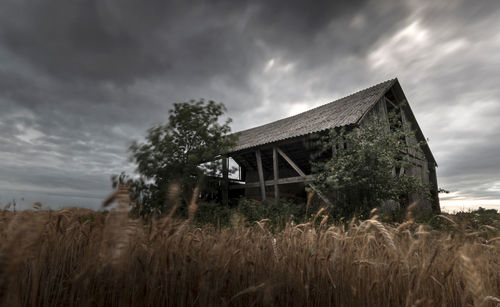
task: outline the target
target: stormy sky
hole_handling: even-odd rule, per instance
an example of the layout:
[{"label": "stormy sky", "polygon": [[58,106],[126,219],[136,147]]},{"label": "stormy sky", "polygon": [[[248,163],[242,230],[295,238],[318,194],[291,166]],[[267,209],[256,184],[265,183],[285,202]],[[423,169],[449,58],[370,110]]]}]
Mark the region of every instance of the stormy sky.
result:
[{"label": "stormy sky", "polygon": [[110,191],[110,175],[134,169],[127,159],[127,146],[134,140],[141,140],[150,126],[165,122],[172,103],[203,98],[225,103],[236,131],[292,115],[394,77],[398,78],[439,165],[438,180],[440,187],[451,191],[443,201],[444,205],[500,205],[500,3],[496,1],[438,1],[434,0],[352,1],[208,1],[57,0],[3,0],[0,5],[0,203],[5,204],[13,198],[23,207],[39,201],[54,208],[70,205],[98,208],[102,200]]}]

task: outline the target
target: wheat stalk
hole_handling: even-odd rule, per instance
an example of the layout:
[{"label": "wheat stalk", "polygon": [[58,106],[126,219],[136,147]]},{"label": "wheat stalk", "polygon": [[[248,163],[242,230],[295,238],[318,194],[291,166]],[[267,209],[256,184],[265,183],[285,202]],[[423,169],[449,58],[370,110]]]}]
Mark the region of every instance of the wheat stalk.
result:
[{"label": "wheat stalk", "polygon": [[372,219],[371,219],[367,221],[367,222],[372,225],[381,233],[387,244],[393,251],[397,251],[397,249],[395,245],[392,237],[388,230],[385,228],[383,224],[376,220]]}]

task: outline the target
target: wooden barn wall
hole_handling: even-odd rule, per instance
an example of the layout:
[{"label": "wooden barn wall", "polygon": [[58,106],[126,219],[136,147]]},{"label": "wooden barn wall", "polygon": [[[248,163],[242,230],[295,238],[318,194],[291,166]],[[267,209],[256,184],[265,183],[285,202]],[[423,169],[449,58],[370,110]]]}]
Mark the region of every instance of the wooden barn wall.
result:
[{"label": "wooden barn wall", "polygon": [[[288,184],[283,184],[279,186],[280,198],[285,198],[289,197],[298,198],[305,198],[306,193],[305,190],[305,185],[302,183],[292,183]],[[279,178],[295,177],[300,175],[297,172],[287,165],[285,161],[280,157],[278,157],[279,161]],[[246,182],[259,182],[258,170],[249,167],[246,171]],[[252,188],[245,189],[245,194],[247,198],[261,200],[260,187]],[[273,180],[274,178],[273,169],[264,167],[263,166],[264,180]],[[274,190],[273,186],[266,186],[266,197],[269,199],[274,199]],[[288,155],[287,148],[283,146],[282,148]],[[263,155],[263,160],[270,155]],[[264,163],[270,161],[263,161],[263,164],[269,164],[271,163]],[[309,170],[302,169],[307,172]],[[279,142],[277,145],[280,146]]]},{"label": "wooden barn wall", "polygon": [[[412,165],[409,169],[403,170],[408,174],[417,178],[424,184],[431,184],[431,187],[436,182],[434,165],[428,161],[423,151],[414,149],[412,148],[409,152]],[[388,115],[387,103],[384,99],[380,99],[377,103],[365,116],[361,124],[362,125],[375,117],[385,119],[387,120],[387,129],[390,129]],[[421,195],[410,195],[410,202],[418,201],[425,207],[431,207],[431,202],[423,200]],[[403,125],[404,125],[413,129],[412,125],[405,112],[401,112],[401,118]],[[418,142],[415,136],[411,136],[405,141],[410,145],[416,145]]]},{"label": "wooden barn wall", "polygon": [[[279,186],[280,198],[305,198],[306,193],[305,190],[305,185],[302,183],[291,183],[289,184],[283,184]],[[245,189],[245,194],[247,198],[261,200],[260,187],[252,188]],[[286,169],[280,168],[280,178],[294,177],[299,175],[293,170]],[[247,173],[247,182],[259,182],[257,170],[248,170]],[[266,186],[266,197],[269,199],[274,199],[274,186]],[[263,180],[272,180],[274,176],[265,176]]]}]

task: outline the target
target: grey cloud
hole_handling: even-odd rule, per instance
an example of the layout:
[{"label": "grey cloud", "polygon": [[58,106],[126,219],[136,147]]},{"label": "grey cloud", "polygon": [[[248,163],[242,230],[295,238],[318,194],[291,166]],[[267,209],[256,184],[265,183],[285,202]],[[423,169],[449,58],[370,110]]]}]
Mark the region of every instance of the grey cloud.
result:
[{"label": "grey cloud", "polygon": [[[239,130],[280,118],[295,110],[330,101],[375,83],[398,76],[426,136],[431,138],[431,146],[440,165],[441,185],[476,196],[500,197],[488,189],[495,180],[497,142],[493,141],[496,118],[500,118],[500,108],[484,105],[485,101],[498,102],[500,95],[495,64],[499,64],[498,6],[493,0],[479,5],[457,0],[453,5],[437,1],[320,1],[313,4],[302,1],[117,1],[39,1],[9,0],[0,3],[0,59],[4,64],[0,69],[0,192],[7,186],[28,184],[43,191],[51,187],[58,187],[61,195],[79,189],[94,196],[109,189],[109,175],[131,167],[126,161],[127,147],[133,139],[140,139],[151,125],[165,122],[171,103],[204,97],[224,102],[234,120],[233,129]],[[427,43],[414,41],[416,33],[406,34],[399,42],[393,39],[414,22],[427,33]],[[472,101],[475,116],[456,117]],[[493,129],[478,129],[480,121],[492,124]],[[475,130],[462,129],[458,118],[464,122]],[[474,159],[481,162],[467,164],[460,173],[459,166]],[[375,66],[384,56],[391,60]],[[472,141],[474,150],[468,150]]]},{"label": "grey cloud", "polygon": [[[255,2],[217,1],[209,3],[197,1],[191,3],[156,1],[152,2],[118,1],[61,1],[39,2],[35,5],[28,1],[8,1],[4,6],[0,32],[5,47],[51,75],[66,80],[85,80],[119,82],[132,82],[136,79],[168,74],[174,79],[183,79],[193,84],[217,74],[226,74],[240,82],[245,80],[245,73],[251,70],[261,51],[252,43],[256,40],[263,40],[282,52],[303,54],[311,52],[309,46],[317,45],[317,40],[329,39],[328,35],[317,36],[336,20],[349,22],[355,13],[366,7],[366,1],[321,1],[312,6],[302,1]],[[336,34],[341,41],[333,42],[336,49],[352,50],[345,43],[353,39],[343,24],[337,26],[328,30]],[[372,2],[368,18],[377,17],[396,16],[393,9],[383,14],[375,9]],[[377,37],[365,35],[356,45],[363,49],[359,42]]]},{"label": "grey cloud", "polygon": [[[156,48],[146,49],[143,44],[150,37],[142,35],[135,35],[125,28],[115,27],[115,23],[105,2],[95,1],[42,1],[35,3],[28,1],[12,1],[4,5],[2,28],[2,37],[7,47],[49,73],[65,79],[82,78],[97,79],[101,80],[118,79],[126,80],[137,75],[148,75],[154,70],[165,68],[168,63],[159,61],[159,57],[153,56]],[[147,22],[151,25],[144,25],[144,35],[149,34],[156,23],[153,18],[154,14],[135,8],[135,13],[144,13],[143,22]]]}]

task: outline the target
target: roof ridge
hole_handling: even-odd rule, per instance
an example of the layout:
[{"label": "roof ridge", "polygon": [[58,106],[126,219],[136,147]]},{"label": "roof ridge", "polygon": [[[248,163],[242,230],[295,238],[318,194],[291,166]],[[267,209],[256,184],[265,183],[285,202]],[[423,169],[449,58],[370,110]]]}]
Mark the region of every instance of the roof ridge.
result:
[{"label": "roof ridge", "polygon": [[310,112],[319,108],[329,105],[333,103],[353,96],[362,92],[364,92],[376,87],[380,86],[385,83],[393,83],[397,80],[397,76],[396,78],[390,79],[371,86],[357,91],[348,95],[329,102],[315,107],[299,113],[291,116],[286,117],[270,122],[254,127],[239,131],[232,133],[233,134],[245,132],[262,127],[268,125],[273,124],[302,115],[305,113]]},{"label": "roof ridge", "polygon": [[386,83],[394,82],[398,78],[393,78],[379,83],[369,87],[359,90],[358,91],[351,94],[338,99],[334,101],[331,102],[333,102],[346,98],[353,96],[360,93],[368,90],[379,86]]}]

